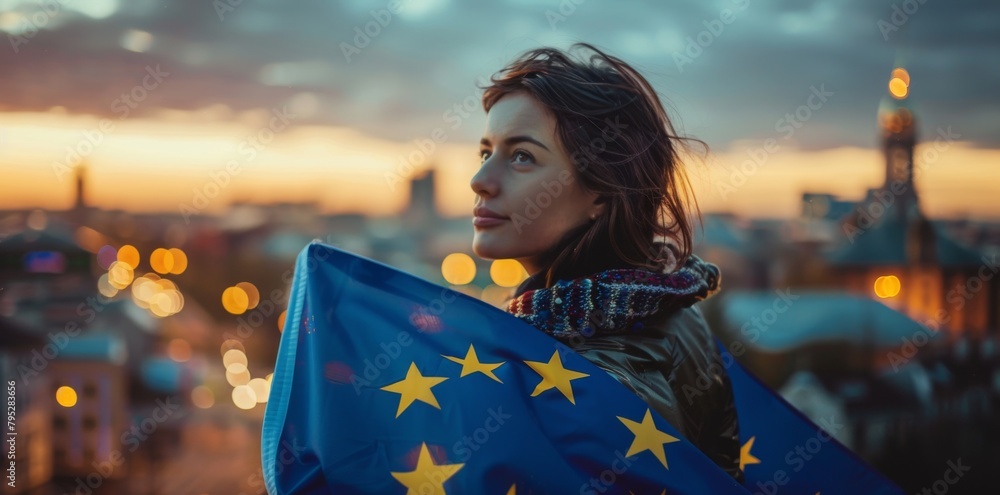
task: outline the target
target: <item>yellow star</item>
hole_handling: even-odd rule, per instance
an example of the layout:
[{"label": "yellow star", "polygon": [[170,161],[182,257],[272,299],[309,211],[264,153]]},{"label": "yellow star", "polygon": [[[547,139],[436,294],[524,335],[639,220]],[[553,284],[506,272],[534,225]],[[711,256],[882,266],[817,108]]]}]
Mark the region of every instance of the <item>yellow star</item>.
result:
[{"label": "yellow star", "polygon": [[439,409],[441,408],[431,390],[431,388],[448,379],[445,377],[425,377],[420,373],[415,364],[411,362],[411,364],[406,375],[405,379],[391,384],[381,388],[383,390],[401,394],[400,400],[396,415],[397,418],[417,399]]},{"label": "yellow star", "polygon": [[464,377],[475,372],[479,372],[502,384],[502,381],[492,372],[497,368],[506,362],[494,363],[481,363],[472,344],[471,343],[464,359],[450,356],[442,356],[451,361],[458,363],[462,365],[462,369],[460,377]]},{"label": "yellow star", "polygon": [[[426,443],[422,443],[415,470],[410,472],[390,472],[395,479],[408,488],[407,495],[418,494],[446,495],[443,483],[457,472],[465,464],[447,464],[435,465]],[[431,491],[427,491],[428,486]]]},{"label": "yellow star", "polygon": [[626,455],[626,457],[648,450],[668,469],[665,453],[663,445],[681,440],[657,429],[653,421],[650,410],[648,407],[641,423],[636,422],[619,416],[617,417],[635,436]]},{"label": "yellow star", "polygon": [[740,456],[740,470],[743,471],[746,465],[755,464],[761,464],[760,460],[751,454],[751,450],[755,440],[755,436],[753,436],[741,447]]},{"label": "yellow star", "polygon": [[570,370],[564,368],[557,350],[553,354],[548,363],[529,361],[525,361],[526,364],[542,376],[542,380],[536,387],[531,396],[533,397],[538,395],[542,392],[552,388],[556,388],[575,405],[575,401],[570,381],[588,376],[590,375]]},{"label": "yellow star", "polygon": [[516,484],[512,484],[507,493],[505,494],[508,495],[516,495]]}]

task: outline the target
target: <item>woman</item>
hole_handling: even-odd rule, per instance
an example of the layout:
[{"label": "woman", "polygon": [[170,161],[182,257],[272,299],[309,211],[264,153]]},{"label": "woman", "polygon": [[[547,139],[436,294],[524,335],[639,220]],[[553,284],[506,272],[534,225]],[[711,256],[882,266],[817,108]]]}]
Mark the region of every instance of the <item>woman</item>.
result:
[{"label": "woman", "polygon": [[692,254],[692,226],[688,219],[689,196],[677,151],[683,139],[675,134],[656,93],[644,77],[624,62],[582,42],[573,46],[593,52],[588,59],[576,59],[558,49],[542,48],[525,53],[492,78],[482,100],[488,119],[480,150],[482,165],[470,182],[476,196],[473,251],[485,259],[517,259],[531,276],[517,289],[507,311],[563,341],[636,393],[731,476],[742,482],[738,423],[730,383],[705,321],[693,304],[718,291],[719,269]]}]

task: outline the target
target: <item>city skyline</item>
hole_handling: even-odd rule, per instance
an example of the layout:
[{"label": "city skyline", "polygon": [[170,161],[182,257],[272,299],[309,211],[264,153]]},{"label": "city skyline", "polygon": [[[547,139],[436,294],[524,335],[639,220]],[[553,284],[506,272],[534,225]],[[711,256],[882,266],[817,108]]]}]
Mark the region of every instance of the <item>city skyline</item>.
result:
[{"label": "city skyline", "polygon": [[[64,159],[73,149],[92,150],[75,163],[86,163],[88,205],[139,212],[183,213],[186,206],[208,214],[219,214],[231,203],[315,202],[322,213],[360,213],[372,216],[391,216],[406,207],[406,182],[433,163],[438,177],[437,205],[443,216],[468,216],[475,197],[468,183],[477,168],[474,143],[443,143],[434,146],[433,155],[421,154],[419,141],[397,142],[375,138],[349,129],[313,127],[294,128],[251,156],[249,147],[240,152],[240,126],[203,125],[204,132],[196,138],[169,133],[184,125],[152,121],[118,123],[121,133],[100,132],[102,120],[92,119],[93,139],[88,140],[85,132],[31,124],[42,114],[22,114],[15,125],[8,125],[5,153],[0,153],[0,169],[7,180],[0,182],[0,209],[38,208],[60,210],[72,207],[75,197],[72,168]],[[802,192],[824,192],[855,200],[880,183],[884,174],[884,155],[877,149],[845,147],[822,150],[792,149],[778,137],[776,147],[764,149],[765,140],[734,142],[727,150],[712,149],[708,159],[685,158],[689,177],[702,212],[729,213],[750,217],[792,218],[799,214]],[[977,148],[961,140],[962,134],[954,128],[940,128],[936,134],[918,137],[916,156],[916,180],[929,218],[1000,218],[1000,211],[991,201],[991,184],[1000,183],[1000,169],[989,164],[1000,162],[1000,150]],[[334,165],[341,158],[354,161],[355,166]],[[22,184],[39,184],[45,187],[23,188]],[[95,147],[84,144],[100,139]]]}]

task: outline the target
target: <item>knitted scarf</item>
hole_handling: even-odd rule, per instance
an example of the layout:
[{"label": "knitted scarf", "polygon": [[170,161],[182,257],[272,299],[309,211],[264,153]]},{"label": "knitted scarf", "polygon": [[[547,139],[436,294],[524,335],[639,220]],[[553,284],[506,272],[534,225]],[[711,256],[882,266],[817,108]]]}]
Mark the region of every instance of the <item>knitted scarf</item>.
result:
[{"label": "knitted scarf", "polygon": [[660,272],[637,268],[623,268],[611,269],[571,280],[558,280],[552,287],[528,290],[508,302],[507,311],[537,328],[561,340],[578,336],[589,337],[596,334],[611,334],[642,330],[642,320],[658,311],[669,311],[676,308],[689,306],[718,292],[721,276],[718,267],[691,254],[680,269],[673,271],[670,263]]}]

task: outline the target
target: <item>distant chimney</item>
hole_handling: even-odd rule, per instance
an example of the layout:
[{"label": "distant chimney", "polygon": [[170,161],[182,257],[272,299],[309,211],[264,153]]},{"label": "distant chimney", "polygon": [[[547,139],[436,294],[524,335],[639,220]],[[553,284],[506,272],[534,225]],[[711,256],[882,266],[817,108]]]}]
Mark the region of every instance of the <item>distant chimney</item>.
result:
[{"label": "distant chimney", "polygon": [[79,210],[85,209],[86,205],[84,193],[85,172],[86,172],[84,163],[79,165],[80,166],[75,167],[76,193],[74,209]]}]

